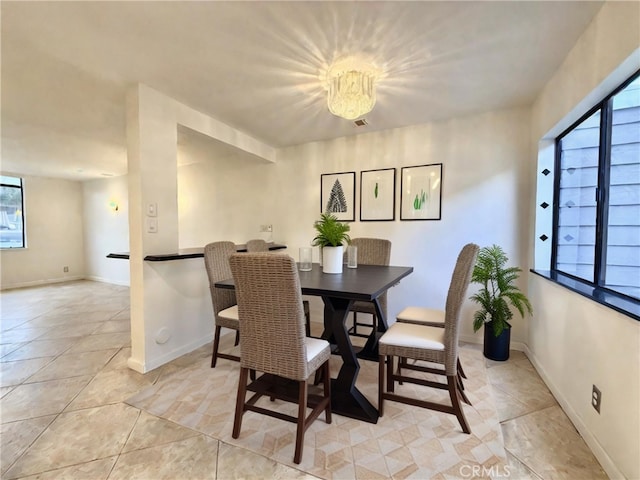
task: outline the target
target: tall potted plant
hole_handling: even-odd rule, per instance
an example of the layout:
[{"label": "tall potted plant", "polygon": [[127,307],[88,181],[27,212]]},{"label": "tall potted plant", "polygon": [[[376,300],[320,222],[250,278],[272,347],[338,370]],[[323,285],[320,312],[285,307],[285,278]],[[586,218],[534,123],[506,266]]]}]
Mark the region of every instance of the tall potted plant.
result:
[{"label": "tall potted plant", "polygon": [[474,313],[473,327],[476,332],[484,325],[484,356],[490,359],[502,361],[509,359],[510,333],[511,325],[509,321],[514,317],[511,307],[515,307],[524,318],[525,312],[533,313],[532,307],[527,297],[514,283],[522,271],[519,267],[506,267],[508,257],[500,246],[494,245],[482,248],[479,252],[472,276],[472,282],[480,284],[480,290],[469,299],[479,304],[481,308]]},{"label": "tall potted plant", "polygon": [[341,273],[343,261],[343,245],[351,241],[348,234],[350,227],[348,224],[339,222],[336,216],[328,213],[322,213],[320,219],[314,223],[314,227],[317,233],[312,242],[312,246],[318,246],[322,248],[323,268],[323,273]]}]

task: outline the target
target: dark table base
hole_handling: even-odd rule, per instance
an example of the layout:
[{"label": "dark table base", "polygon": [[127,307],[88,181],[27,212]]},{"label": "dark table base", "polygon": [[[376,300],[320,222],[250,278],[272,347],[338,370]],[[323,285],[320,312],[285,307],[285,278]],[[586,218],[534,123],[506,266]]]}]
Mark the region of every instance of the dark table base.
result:
[{"label": "dark table base", "polygon": [[354,387],[351,391],[345,391],[341,390],[336,387],[337,379],[332,379],[331,406],[333,413],[374,424],[378,421],[379,415],[378,411],[358,389]]}]

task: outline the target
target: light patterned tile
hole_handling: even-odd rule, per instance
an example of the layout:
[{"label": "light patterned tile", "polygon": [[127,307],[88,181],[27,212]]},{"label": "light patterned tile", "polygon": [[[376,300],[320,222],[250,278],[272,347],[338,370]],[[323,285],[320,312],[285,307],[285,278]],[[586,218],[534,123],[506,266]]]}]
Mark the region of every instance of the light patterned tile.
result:
[{"label": "light patterned tile", "polygon": [[101,370],[112,357],[116,354],[117,350],[113,349],[111,350],[105,350],[76,353],[67,353],[58,357],[52,361],[45,367],[41,369],[35,374],[29,377],[26,383],[31,383],[72,377],[86,375],[94,375]]},{"label": "light patterned tile", "polygon": [[53,357],[61,354],[69,348],[73,343],[73,339],[64,338],[62,339],[57,339],[35,340],[20,346],[19,348],[2,358],[2,362],[47,357]]},{"label": "light patterned tile", "polygon": [[555,399],[535,371],[535,370],[524,367],[517,362],[491,367],[487,371],[491,384],[495,387],[512,396],[532,410],[537,410],[549,407],[557,404]]},{"label": "light patterned tile", "polygon": [[122,452],[123,453],[182,440],[200,435],[199,432],[186,428],[177,424],[149,414],[142,411]]},{"label": "light patterned tile", "polygon": [[92,376],[80,376],[66,379],[20,385],[16,387],[2,399],[1,421],[4,423],[53,414],[61,412],[78,393],[82,389],[90,382]]},{"label": "light patterned tile", "polygon": [[153,371],[146,374],[142,374],[126,368],[124,369],[114,369],[108,370],[104,369],[97,374],[92,380],[71,403],[65,410],[69,411],[109,404],[123,402],[130,397],[144,388],[152,385],[158,377],[161,372]]},{"label": "light patterned tile", "polygon": [[125,333],[119,333],[108,333],[94,334],[84,337],[74,344],[69,351],[69,353],[75,353],[111,349],[118,349],[124,347],[130,346],[131,336],[129,332]]},{"label": "light patterned tile", "polygon": [[139,415],[139,409],[120,404],[60,414],[53,422],[24,454],[6,473],[7,479],[16,478],[114,456],[120,453]]},{"label": "light patterned tile", "polygon": [[52,361],[54,357],[46,357],[42,358],[39,358],[6,362],[0,363],[0,387],[19,385],[31,376],[40,370]]},{"label": "light patterned tile", "polygon": [[[169,375],[127,401],[149,412],[240,447],[322,478],[366,478],[375,473],[387,478],[394,475],[407,476],[444,471],[463,461],[479,465],[498,458],[506,465],[506,455],[502,446],[502,437],[483,363],[477,351],[466,355],[469,362],[469,375],[474,374],[475,379],[469,381],[467,389],[475,405],[463,407],[474,435],[463,434],[454,416],[391,402],[385,404],[385,415],[374,425],[335,415],[333,423],[327,426],[322,416],[312,423],[305,435],[303,457],[300,466],[292,463],[295,438],[295,426],[278,420],[251,412],[245,413],[239,439],[232,439],[231,432],[239,367],[233,362],[222,362],[214,369],[209,368],[209,353],[208,349],[176,374]],[[360,380],[364,383],[362,391],[371,398],[377,398],[377,364],[362,361]],[[406,385],[401,387],[415,396],[449,400],[446,392],[430,391],[424,387]],[[258,405],[295,416],[296,406],[262,398]],[[332,359],[332,369],[340,368],[339,359]],[[407,469],[407,465],[414,465],[414,469]]]},{"label": "light patterned tile", "polygon": [[24,420],[9,423],[5,423],[0,426],[0,463],[3,473],[9,468],[26,449],[47,427],[54,419],[56,415],[51,415]]},{"label": "light patterned tile", "polygon": [[21,342],[28,342],[36,339],[48,333],[51,330],[48,328],[23,328],[22,326],[2,333],[1,340],[2,344],[13,344]]},{"label": "light patterned tile", "polygon": [[131,329],[131,325],[129,319],[119,320],[115,320],[111,319],[102,323],[101,325],[94,333],[98,334],[101,333],[129,333]]},{"label": "light patterned tile", "polygon": [[45,335],[47,339],[70,338],[78,338],[87,336],[94,332],[101,325],[97,323],[81,323],[83,324],[71,325],[61,325],[48,328]]},{"label": "light patterned tile", "polygon": [[575,478],[606,479],[606,475],[580,436],[559,406],[553,406],[504,422],[502,426],[506,450],[510,452],[539,476],[543,478]]},{"label": "light patterned tile", "polygon": [[0,361],[4,361],[5,356],[6,356],[19,348],[27,343],[28,342],[16,342],[14,343],[0,344]]},{"label": "light patterned tile", "polygon": [[304,472],[288,466],[280,464],[270,459],[235,446],[220,442],[219,446],[217,472],[217,478],[226,480],[237,479],[259,479],[266,478],[274,480],[312,480],[318,478]]},{"label": "light patterned tile", "polygon": [[106,480],[112,469],[118,457],[112,456],[107,458],[56,469],[21,478],[21,480]]},{"label": "light patterned tile", "polygon": [[14,386],[11,386],[7,387],[0,387],[0,398],[2,398],[15,388]]},{"label": "light patterned tile", "polygon": [[216,472],[218,441],[204,435],[200,435],[183,440],[121,454],[113,470],[109,476],[109,480],[123,480],[170,479],[185,478],[185,472],[189,472],[187,477],[197,479],[216,479]]}]

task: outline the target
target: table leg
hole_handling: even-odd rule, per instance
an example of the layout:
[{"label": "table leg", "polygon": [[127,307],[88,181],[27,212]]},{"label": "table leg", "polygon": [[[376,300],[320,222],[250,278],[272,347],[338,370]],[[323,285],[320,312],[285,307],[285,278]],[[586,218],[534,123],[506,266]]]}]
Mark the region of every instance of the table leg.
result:
[{"label": "table leg", "polygon": [[377,297],[373,302],[377,313],[378,322],[377,323],[377,331],[372,329],[372,331],[367,340],[366,344],[358,353],[358,357],[363,359],[378,362],[378,341],[380,337],[388,328],[386,317],[382,311]]},{"label": "table leg", "polygon": [[332,411],[347,417],[363,420],[372,423],[377,423],[378,417],[378,411],[355,386],[360,366],[349,337],[345,322],[353,300],[328,297],[322,297],[325,304],[325,331],[322,337],[328,340],[333,338],[339,350],[343,363],[337,378],[332,380]]}]

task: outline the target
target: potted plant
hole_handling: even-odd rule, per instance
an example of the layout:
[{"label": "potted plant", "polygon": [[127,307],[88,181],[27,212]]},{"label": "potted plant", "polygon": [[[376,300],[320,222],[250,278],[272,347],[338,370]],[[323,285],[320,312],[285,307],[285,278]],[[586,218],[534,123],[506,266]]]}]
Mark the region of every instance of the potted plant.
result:
[{"label": "potted plant", "polygon": [[350,238],[348,234],[350,227],[348,224],[338,221],[337,217],[328,213],[322,213],[320,219],[314,223],[314,227],[317,233],[312,242],[312,246],[319,246],[322,250],[322,264],[324,273],[341,273],[343,261],[343,244],[350,242]]},{"label": "potted plant", "polygon": [[480,310],[475,312],[473,322],[474,331],[478,331],[484,324],[484,356],[490,359],[502,361],[509,359],[510,331],[511,325],[509,321],[514,317],[511,307],[515,307],[524,318],[525,311],[532,315],[532,307],[527,297],[514,283],[518,278],[522,270],[517,267],[506,267],[508,257],[500,246],[494,244],[490,247],[484,247],[479,252],[473,272],[471,282],[481,284],[480,290],[470,298],[481,306]]}]

